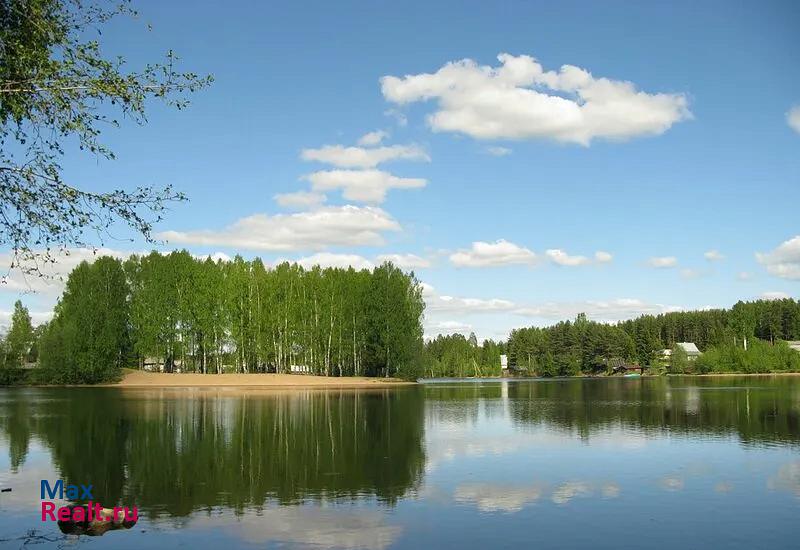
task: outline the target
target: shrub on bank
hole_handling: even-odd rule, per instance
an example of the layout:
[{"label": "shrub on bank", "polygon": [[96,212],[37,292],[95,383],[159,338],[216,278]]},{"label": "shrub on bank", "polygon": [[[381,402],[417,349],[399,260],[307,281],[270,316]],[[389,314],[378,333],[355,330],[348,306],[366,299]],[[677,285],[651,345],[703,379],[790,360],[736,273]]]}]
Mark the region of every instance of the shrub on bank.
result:
[{"label": "shrub on bank", "polygon": [[14,367],[5,367],[0,369],[0,386],[11,386],[26,384],[27,374],[25,369]]},{"label": "shrub on bank", "polygon": [[774,344],[753,339],[746,350],[742,347],[729,344],[715,347],[708,350],[699,357],[695,363],[695,371],[700,374],[720,372],[749,373],[747,374],[781,372],[800,372],[800,353],[793,350],[784,342],[780,341]]}]

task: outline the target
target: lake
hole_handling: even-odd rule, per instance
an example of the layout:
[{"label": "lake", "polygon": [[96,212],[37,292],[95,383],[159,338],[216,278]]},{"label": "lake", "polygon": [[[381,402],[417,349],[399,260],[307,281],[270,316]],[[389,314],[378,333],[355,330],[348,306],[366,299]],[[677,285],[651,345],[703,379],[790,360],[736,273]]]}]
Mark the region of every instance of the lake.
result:
[{"label": "lake", "polygon": [[[697,377],[484,381],[436,381],[417,386],[376,390],[302,390],[38,388],[0,390],[0,487],[13,489],[0,494],[0,547],[18,548],[28,539],[45,547],[85,543],[96,548],[412,548],[797,548],[800,506],[800,377]],[[64,540],[55,522],[41,522],[40,480],[92,485],[93,499],[107,505],[138,506],[138,523],[130,529],[111,531],[99,537]]]}]

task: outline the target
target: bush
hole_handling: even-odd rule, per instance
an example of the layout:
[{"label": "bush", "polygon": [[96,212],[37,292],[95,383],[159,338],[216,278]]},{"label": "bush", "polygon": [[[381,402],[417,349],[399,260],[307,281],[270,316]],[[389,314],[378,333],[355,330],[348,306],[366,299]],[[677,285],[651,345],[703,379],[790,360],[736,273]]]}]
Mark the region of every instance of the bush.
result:
[{"label": "bush", "polygon": [[784,342],[777,342],[775,345],[753,338],[747,350],[730,344],[711,348],[698,358],[696,364],[700,373],[715,372],[729,372],[753,374],[758,373],[787,372],[800,372],[800,353],[793,350]]},{"label": "bush", "polygon": [[21,368],[11,367],[7,367],[3,368],[0,368],[0,386],[9,386],[22,385],[27,382],[27,374],[25,370]]}]

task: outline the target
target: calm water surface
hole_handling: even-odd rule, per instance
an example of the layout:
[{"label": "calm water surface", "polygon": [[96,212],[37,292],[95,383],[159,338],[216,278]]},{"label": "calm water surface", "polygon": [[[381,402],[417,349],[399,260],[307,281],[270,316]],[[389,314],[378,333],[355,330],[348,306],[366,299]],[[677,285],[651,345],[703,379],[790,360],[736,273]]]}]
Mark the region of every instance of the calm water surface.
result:
[{"label": "calm water surface", "polygon": [[[702,378],[449,382],[379,391],[150,390],[80,389],[0,389],[0,486],[13,489],[0,495],[0,547],[21,548],[32,529],[43,547],[138,548],[262,548],[266,547],[367,548],[797,548],[800,527],[800,377]],[[140,516],[137,526],[96,537],[63,537],[55,524],[40,522],[40,479],[62,479],[69,483],[94,485],[94,498],[106,505],[138,505]]]}]

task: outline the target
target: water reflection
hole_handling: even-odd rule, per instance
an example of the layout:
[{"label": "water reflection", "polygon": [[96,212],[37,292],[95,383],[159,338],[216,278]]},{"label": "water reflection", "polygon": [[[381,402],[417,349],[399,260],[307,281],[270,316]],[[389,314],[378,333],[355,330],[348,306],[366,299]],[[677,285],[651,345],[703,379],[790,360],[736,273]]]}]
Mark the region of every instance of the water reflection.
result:
[{"label": "water reflection", "polygon": [[409,391],[265,393],[198,391],[191,393],[170,390],[141,392],[95,389],[31,390],[4,398],[2,422],[13,472],[21,466],[32,436],[45,444],[59,473],[67,483],[93,483],[95,499],[105,504],[137,505],[148,516],[185,516],[196,510],[222,506],[241,513],[246,507],[261,508],[269,499],[283,504],[374,495],[381,502],[392,503],[418,484],[424,465],[422,413],[422,393],[414,389]]},{"label": "water reflection", "polygon": [[[180,542],[205,548],[279,545],[330,548],[404,548],[513,546],[530,544],[530,525],[536,525],[538,547],[621,547],[632,537],[651,548],[679,545],[742,547],[787,546],[800,505],[800,379],[792,377],[769,378],[564,380],[445,383],[377,391],[306,391],[38,389],[0,391],[0,486],[13,486],[15,492],[0,494],[0,544],[36,525],[39,480],[62,478],[68,483],[93,483],[95,497],[104,505],[138,506],[140,519],[135,529],[103,538],[103,544],[159,548]],[[750,518],[747,522],[700,522],[708,508],[725,518]],[[766,539],[754,538],[754,523],[771,527]],[[627,524],[624,535],[614,526],[628,516],[642,519]],[[650,537],[652,526],[659,526],[660,538]],[[681,539],[689,531],[698,538]]]},{"label": "water reflection", "polygon": [[[573,433],[583,439],[612,431],[617,435],[658,433],[736,436],[745,444],[800,444],[800,381],[795,377],[688,378],[672,378],[555,380],[547,380],[531,383],[508,381],[479,384],[432,384],[428,389],[428,402],[436,404],[429,411],[433,423],[448,422],[463,425],[474,425],[479,419],[488,420],[507,417],[518,427],[545,427],[550,431]],[[634,445],[638,435],[627,442]]]}]

